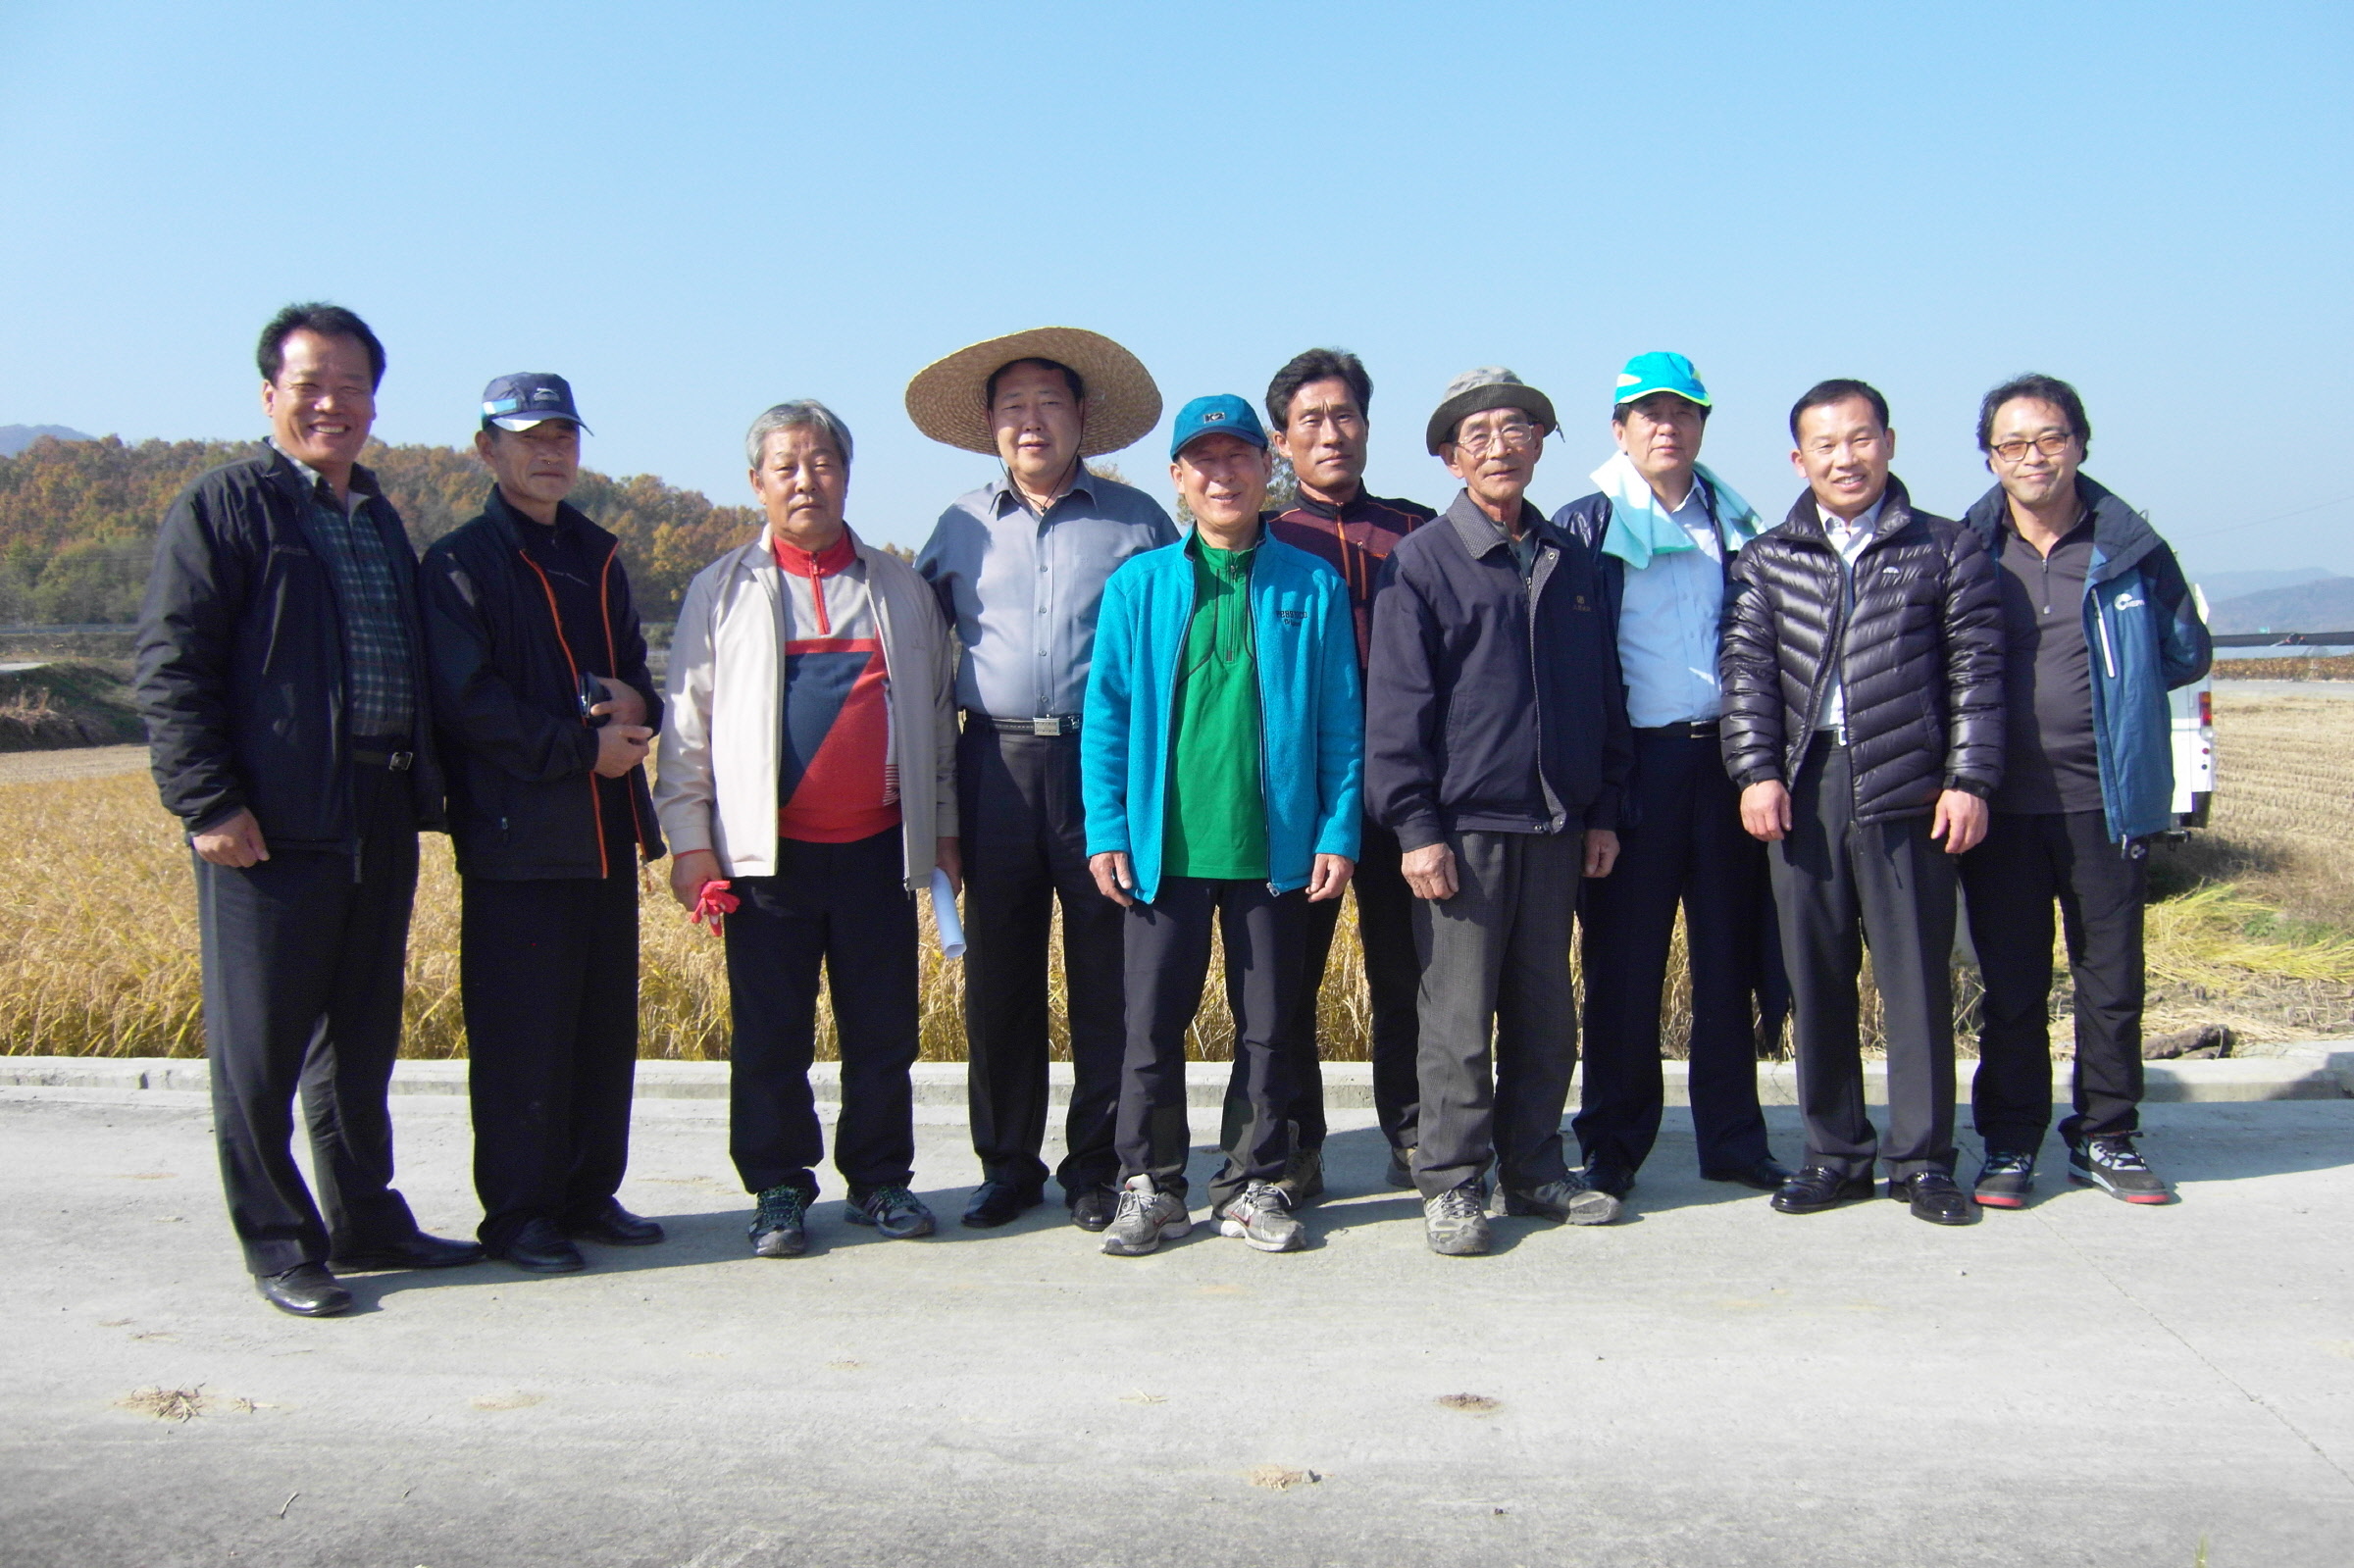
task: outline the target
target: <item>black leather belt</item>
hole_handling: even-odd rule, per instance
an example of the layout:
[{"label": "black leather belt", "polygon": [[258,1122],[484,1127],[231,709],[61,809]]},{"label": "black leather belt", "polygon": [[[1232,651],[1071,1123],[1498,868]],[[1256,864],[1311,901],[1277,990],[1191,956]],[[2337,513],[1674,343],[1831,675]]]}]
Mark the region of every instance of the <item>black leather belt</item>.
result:
[{"label": "black leather belt", "polygon": [[1636,728],[1633,733],[1637,735],[1683,739],[1716,739],[1719,735],[1720,722],[1715,720],[1677,723],[1661,727],[1648,727]]},{"label": "black leather belt", "polygon": [[1032,718],[1005,718],[981,713],[975,710],[965,710],[968,726],[985,726],[1002,733],[1011,733],[1049,737],[1077,734],[1082,721],[1075,715],[1040,716]]},{"label": "black leather belt", "polygon": [[412,767],[415,759],[414,751],[405,749],[372,749],[362,744],[355,744],[351,749],[350,754],[354,762],[366,766],[380,768],[396,773],[408,772]]}]

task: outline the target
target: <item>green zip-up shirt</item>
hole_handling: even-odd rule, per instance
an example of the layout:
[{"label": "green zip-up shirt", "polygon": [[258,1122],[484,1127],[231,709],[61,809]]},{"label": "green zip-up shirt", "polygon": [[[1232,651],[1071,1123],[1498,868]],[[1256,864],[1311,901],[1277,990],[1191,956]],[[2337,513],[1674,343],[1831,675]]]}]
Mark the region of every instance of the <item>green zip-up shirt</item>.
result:
[{"label": "green zip-up shirt", "polygon": [[1182,653],[1173,729],[1164,864],[1165,875],[1223,880],[1265,881],[1269,875],[1267,828],[1260,771],[1261,713],[1249,587],[1255,547],[1232,552],[1207,546],[1197,533],[1185,547],[1194,564],[1196,595]]}]

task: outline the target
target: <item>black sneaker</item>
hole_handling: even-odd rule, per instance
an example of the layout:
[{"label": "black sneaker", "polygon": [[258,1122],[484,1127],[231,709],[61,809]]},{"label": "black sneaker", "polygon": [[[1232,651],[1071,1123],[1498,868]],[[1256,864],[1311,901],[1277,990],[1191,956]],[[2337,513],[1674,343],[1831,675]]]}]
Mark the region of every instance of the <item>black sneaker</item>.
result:
[{"label": "black sneaker", "polygon": [[2173,1200],[2172,1189],[2151,1171],[2132,1141],[2135,1135],[2118,1135],[2070,1142],[2070,1178],[2073,1182],[2101,1189],[2124,1201],[2143,1205],[2165,1204]]},{"label": "black sneaker", "polygon": [[932,1235],[936,1227],[935,1217],[926,1205],[907,1189],[899,1185],[875,1188],[861,1197],[851,1199],[845,1206],[844,1218],[851,1224],[875,1228],[887,1239],[909,1239]]},{"label": "black sneaker", "polygon": [[1289,1158],[1282,1176],[1272,1185],[1278,1189],[1287,1208],[1297,1208],[1321,1198],[1326,1190],[1320,1147],[1303,1147],[1295,1150]]},{"label": "black sneaker", "polygon": [[2022,1209],[2032,1191],[2035,1157],[2033,1152],[1988,1148],[1973,1188],[1973,1198],[1980,1206],[2007,1209]]},{"label": "black sneaker", "polygon": [[757,1196],[757,1211],[747,1233],[756,1256],[775,1258],[799,1257],[807,1251],[806,1214],[811,1195],[797,1187],[782,1186],[762,1190]]}]

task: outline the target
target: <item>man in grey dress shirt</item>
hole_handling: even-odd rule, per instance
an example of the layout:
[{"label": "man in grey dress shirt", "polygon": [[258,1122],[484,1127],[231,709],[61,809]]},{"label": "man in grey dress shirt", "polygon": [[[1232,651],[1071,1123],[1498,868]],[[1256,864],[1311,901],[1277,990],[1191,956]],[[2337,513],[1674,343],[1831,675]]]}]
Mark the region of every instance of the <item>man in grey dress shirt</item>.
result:
[{"label": "man in grey dress shirt", "polygon": [[1123,1048],[1122,911],[1098,893],[1087,864],[1077,738],[1103,582],[1122,561],[1178,537],[1166,511],[1142,491],[1089,472],[1084,459],[1129,445],[1156,424],[1161,400],[1145,367],[1111,340],[1077,329],[1045,328],[976,344],[931,365],[908,384],[907,407],[920,430],[946,443],[999,458],[1000,476],[948,506],[917,561],[963,644],[956,699],[965,714],[958,762],[967,941],[965,992],[971,1128],[984,1177],[962,1218],[972,1228],[999,1227],[1043,1200],[1049,1034],[1048,947],[1053,906],[1060,900],[1073,1085],[1058,1181],[1076,1224],[1100,1232],[1116,1211],[1113,1125]]}]

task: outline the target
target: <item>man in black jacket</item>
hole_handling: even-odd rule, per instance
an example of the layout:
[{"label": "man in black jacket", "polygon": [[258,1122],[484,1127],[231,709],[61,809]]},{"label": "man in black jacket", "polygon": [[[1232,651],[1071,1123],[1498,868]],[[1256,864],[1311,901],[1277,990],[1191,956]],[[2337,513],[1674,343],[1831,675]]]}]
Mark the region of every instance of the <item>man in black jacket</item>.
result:
[{"label": "man in black jacket", "polygon": [[1587,1187],[1564,1163],[1561,1120],[1575,1061],[1575,1014],[1567,959],[1578,878],[1608,876],[1617,851],[1614,830],[1629,752],[1623,696],[1594,539],[1562,533],[1524,498],[1546,433],[1558,427],[1549,398],[1501,368],[1458,377],[1427,426],[1426,445],[1465,486],[1445,515],[1406,535],[1392,552],[1374,608],[1367,681],[1366,814],[1399,836],[1420,969],[1416,1185],[1425,1201],[1426,1240],[1440,1254],[1472,1255],[1489,1249],[1484,1170],[1497,1161],[1507,1213],[1594,1225],[1617,1217],[1618,1198]]},{"label": "man in black jacket", "polygon": [[[1952,521],[1915,510],[1889,468],[1896,443],[1881,394],[1863,382],[1836,379],[1812,387],[1792,408],[1793,465],[1811,486],[1783,523],[1738,555],[1721,651],[1722,751],[1748,832],[1773,845],[1770,870],[1793,994],[1799,1091],[1809,1140],[1803,1167],[1771,1199],[1782,1213],[1814,1213],[1871,1193],[1875,1158],[1888,1167],[1890,1193],[1925,1221],[1963,1225],[1978,1211],[1953,1178],[1954,1063],[1950,959],[1956,910],[1954,859],[1981,839],[2003,764],[2002,620],[1990,560],[1974,532]],[[1860,936],[1869,943],[1887,1051],[1889,1133],[1883,1142],[1866,1113],[1859,1028]]]},{"label": "man in black jacket", "polygon": [[450,821],[462,881],[461,966],[484,1246],[528,1272],[570,1272],[584,1266],[575,1239],[628,1246],[661,1241],[662,1227],[626,1211],[615,1197],[625,1167],[638,1035],[638,865],[662,853],[641,765],[661,708],[617,540],[565,501],[578,476],[582,425],[568,382],[554,375],[502,376],[486,388],[476,449],[496,479],[484,513],[434,544],[423,563],[429,659],[450,775]]},{"label": "man in black jacket", "polygon": [[[397,515],[356,459],[368,437],[385,356],[366,323],[339,306],[289,305],[264,329],[257,356],[273,449],[202,475],[176,502],[164,521],[139,623],[137,689],[164,805],[184,823],[194,853],[216,1136],[231,1221],[262,1294],[285,1312],[316,1317],[346,1311],[352,1299],[329,1268],[441,1267],[476,1261],[480,1247],[424,1235],[395,1189],[387,1091],[401,1025],[403,962],[418,862],[417,830],[440,827],[441,784],[432,744],[413,555]],[[316,1203],[290,1152],[291,1103],[300,1087],[321,1195]]]}]

